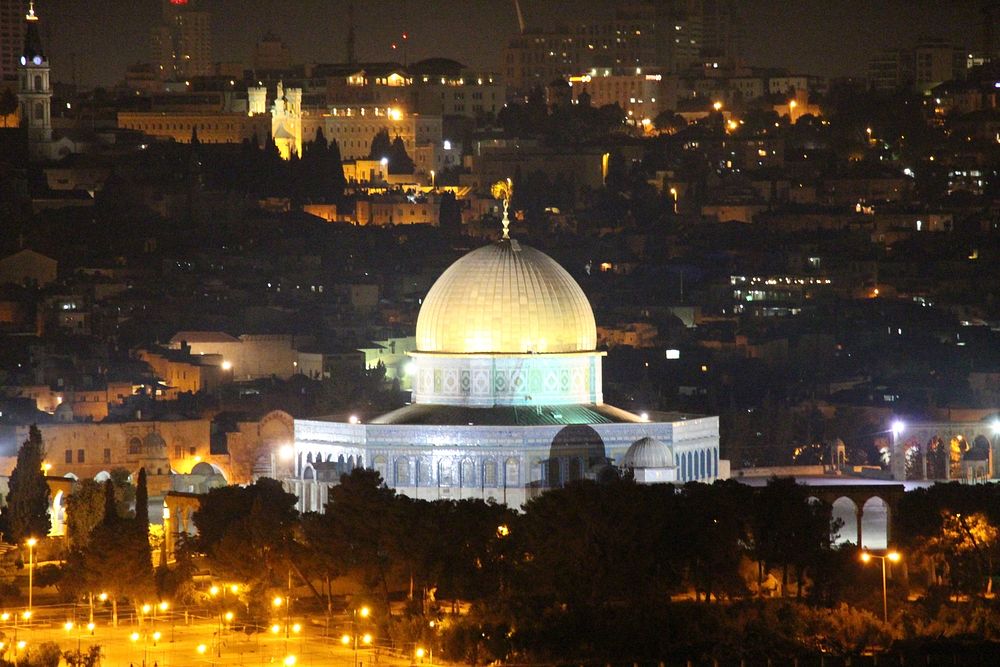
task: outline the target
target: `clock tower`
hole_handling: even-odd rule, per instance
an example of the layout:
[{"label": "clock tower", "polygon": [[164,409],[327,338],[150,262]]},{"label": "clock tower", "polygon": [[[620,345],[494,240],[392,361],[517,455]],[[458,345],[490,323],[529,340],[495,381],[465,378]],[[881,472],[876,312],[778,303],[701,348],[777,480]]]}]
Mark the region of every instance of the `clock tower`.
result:
[{"label": "clock tower", "polygon": [[38,25],[39,21],[32,1],[25,17],[26,24],[24,45],[19,60],[19,98],[21,122],[28,131],[28,140],[30,156],[34,160],[48,159],[52,141],[50,67],[43,49]]}]

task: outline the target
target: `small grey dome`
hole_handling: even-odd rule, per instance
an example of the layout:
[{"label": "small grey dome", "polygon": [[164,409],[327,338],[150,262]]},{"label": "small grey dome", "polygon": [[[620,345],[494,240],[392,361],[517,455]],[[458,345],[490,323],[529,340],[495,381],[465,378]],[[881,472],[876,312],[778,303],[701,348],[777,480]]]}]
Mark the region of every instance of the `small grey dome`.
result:
[{"label": "small grey dome", "polygon": [[157,453],[161,450],[165,451],[167,446],[166,443],[160,434],[156,432],[150,432],[144,437],[143,442],[144,450],[148,453]]},{"label": "small grey dome", "polygon": [[628,468],[667,468],[674,467],[674,458],[672,450],[665,444],[651,437],[645,437],[638,440],[631,445],[622,459],[621,466]]}]

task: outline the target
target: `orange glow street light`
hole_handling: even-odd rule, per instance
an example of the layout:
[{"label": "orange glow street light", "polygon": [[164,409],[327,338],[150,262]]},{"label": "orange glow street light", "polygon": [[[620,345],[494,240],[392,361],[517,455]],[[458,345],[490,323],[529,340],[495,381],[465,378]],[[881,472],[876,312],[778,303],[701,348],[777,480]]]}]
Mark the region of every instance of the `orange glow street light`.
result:
[{"label": "orange glow street light", "polygon": [[888,623],[887,605],[886,560],[894,563],[901,561],[901,554],[893,550],[887,551],[884,556],[875,555],[865,549],[860,556],[862,562],[866,564],[873,559],[877,559],[881,562],[882,584],[882,590],[883,612],[884,622]]}]

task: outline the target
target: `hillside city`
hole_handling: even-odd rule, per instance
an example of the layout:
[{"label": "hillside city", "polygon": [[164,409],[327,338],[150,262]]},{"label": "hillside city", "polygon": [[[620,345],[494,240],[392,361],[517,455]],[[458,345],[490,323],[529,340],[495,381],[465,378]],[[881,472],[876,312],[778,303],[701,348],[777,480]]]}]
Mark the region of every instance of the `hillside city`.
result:
[{"label": "hillside city", "polygon": [[[180,627],[180,602],[210,610],[188,650],[243,664],[223,649],[225,604],[206,588],[232,585],[253,622],[277,613],[271,658],[330,665],[322,648],[288,649],[291,597],[314,598],[317,621],[304,629],[345,664],[381,638],[389,662],[528,660],[696,660],[866,654],[932,635],[1000,641],[1000,613],[992,602],[1000,534],[1000,309],[1000,8],[984,2],[981,32],[964,44],[916,34],[906,48],[878,48],[864,77],[832,77],[747,63],[738,2],[620,2],[604,18],[572,17],[568,26],[534,27],[515,1],[519,31],[502,39],[493,70],[472,69],[445,54],[408,62],[404,32],[385,62],[359,61],[351,2],[341,62],[295,60],[283,37],[264,28],[242,63],[214,59],[211,2],[168,0],[149,34],[148,61],[129,65],[113,85],[89,88],[49,76],[52,32],[40,30],[58,4],[0,0],[0,393],[1,530],[12,547],[0,569],[0,608],[14,610],[38,586],[61,625],[64,600],[93,604],[98,571],[132,570],[113,598],[140,628],[152,628],[128,587],[137,586]],[[454,313],[426,338],[421,323],[443,278],[487,245],[527,258],[519,243],[558,265],[592,308],[597,344],[556,350],[556,330],[575,331],[569,315],[526,349],[427,347],[464,321]],[[598,365],[589,400],[555,400],[510,393],[489,407],[444,401],[438,356],[485,353],[531,357],[592,354]],[[758,647],[682,637],[670,627],[688,614],[723,638],[758,623],[776,632],[782,612],[733,601],[766,595],[814,601]],[[563,426],[569,440],[503,454],[486,435],[454,445],[468,427]],[[536,293],[518,283],[523,300],[483,306],[499,331],[516,325]],[[672,437],[659,464],[640,464],[636,423],[662,425],[647,445]],[[29,521],[18,513],[29,467],[46,510]],[[946,632],[943,609],[962,596],[985,606]],[[859,554],[892,562],[889,604]],[[433,430],[383,452],[374,438],[414,424]],[[338,579],[349,574],[363,591],[375,638],[358,631],[359,593]],[[403,527],[442,532],[456,551],[421,543]],[[424,439],[457,447],[444,462],[416,451]],[[45,576],[23,543],[45,537]],[[892,610],[933,598],[934,610],[908,611],[891,626]],[[388,629],[394,611],[432,624]],[[97,535],[118,545],[120,561],[96,551]],[[140,662],[123,634],[115,661]],[[459,282],[485,280],[485,269],[466,268]],[[578,642],[599,629],[615,640]],[[781,480],[812,478],[813,492]],[[395,517],[371,529],[359,517]],[[697,603],[733,603],[732,615]],[[582,615],[555,619],[560,603]],[[342,642],[330,619],[351,625]],[[693,598],[694,610],[660,603]],[[143,567],[123,560],[137,549]]]}]

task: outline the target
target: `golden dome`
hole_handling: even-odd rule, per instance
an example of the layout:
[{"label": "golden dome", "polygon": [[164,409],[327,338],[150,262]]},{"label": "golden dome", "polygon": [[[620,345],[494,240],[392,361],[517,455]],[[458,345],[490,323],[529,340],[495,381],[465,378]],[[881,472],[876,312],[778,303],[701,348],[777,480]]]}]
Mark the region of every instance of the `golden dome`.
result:
[{"label": "golden dome", "polygon": [[501,241],[470,252],[451,265],[432,286],[420,310],[416,330],[416,345],[419,352],[471,354],[476,353],[566,353],[592,351],[596,349],[596,329],[594,316],[588,300],[575,280],[554,260],[536,249],[521,245],[516,241]]}]

